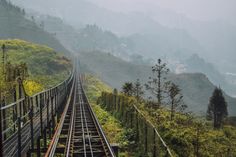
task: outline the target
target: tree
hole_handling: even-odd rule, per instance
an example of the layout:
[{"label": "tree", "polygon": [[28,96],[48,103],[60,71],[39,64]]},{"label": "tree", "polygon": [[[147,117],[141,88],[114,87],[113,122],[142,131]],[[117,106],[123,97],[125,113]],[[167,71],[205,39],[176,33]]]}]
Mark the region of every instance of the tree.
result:
[{"label": "tree", "polygon": [[141,84],[139,79],[138,78],[134,84],[133,91],[133,93],[134,95],[139,102],[144,94],[143,87]]},{"label": "tree", "polygon": [[113,90],[113,94],[116,95],[118,94],[118,91],[115,87]]},{"label": "tree", "polygon": [[213,124],[214,128],[220,128],[222,125],[224,118],[226,118],[228,114],[227,107],[227,102],[226,102],[221,89],[216,87],[214,91],[213,92],[212,97],[211,95],[210,99],[207,112],[207,118],[210,120],[214,119],[213,120]]},{"label": "tree", "polygon": [[183,101],[183,95],[179,92],[181,92],[181,90],[178,85],[177,85],[174,83],[169,83],[171,84],[167,87],[168,89],[167,88],[168,92],[168,95],[170,99],[171,113],[171,120],[173,120],[174,115],[177,108],[180,108],[178,109],[182,110],[184,109],[183,107],[187,105],[184,105],[182,99]]},{"label": "tree", "polygon": [[166,63],[162,63],[161,59],[158,59],[158,60],[157,64],[152,67],[153,77],[149,77],[149,80],[147,84],[145,84],[147,90],[149,90],[157,99],[157,108],[159,108],[162,103],[164,93],[166,92],[165,89],[167,83],[168,85],[169,81],[166,80],[166,75],[168,74],[169,70]]},{"label": "tree", "polygon": [[133,83],[129,82],[126,82],[122,87],[122,91],[125,95],[130,96],[134,95],[133,94]]}]

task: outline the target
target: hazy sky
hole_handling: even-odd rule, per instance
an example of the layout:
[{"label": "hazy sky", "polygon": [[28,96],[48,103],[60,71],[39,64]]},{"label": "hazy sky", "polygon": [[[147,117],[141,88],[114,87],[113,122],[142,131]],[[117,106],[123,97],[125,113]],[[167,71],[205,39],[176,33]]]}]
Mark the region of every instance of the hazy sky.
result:
[{"label": "hazy sky", "polygon": [[220,19],[227,20],[235,24],[236,24],[236,0],[88,0],[94,3],[98,4],[103,7],[118,11],[148,11],[158,9],[158,7],[163,8],[174,11],[175,12],[182,13],[189,17],[194,19],[207,20],[213,20]]}]

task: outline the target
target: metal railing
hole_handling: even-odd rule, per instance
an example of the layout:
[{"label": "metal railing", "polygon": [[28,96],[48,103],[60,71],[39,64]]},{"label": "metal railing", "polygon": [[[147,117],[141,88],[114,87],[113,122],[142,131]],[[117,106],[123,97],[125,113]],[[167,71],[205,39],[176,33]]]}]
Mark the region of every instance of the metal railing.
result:
[{"label": "metal railing", "polygon": [[140,152],[145,156],[153,156],[151,157],[164,156],[173,157],[173,155],[171,151],[165,142],[162,138],[155,126],[153,125],[137,107],[132,101],[130,102],[128,97],[121,95],[103,92],[99,103],[107,110],[112,113],[120,120],[121,120],[123,125],[134,130],[136,138],[136,143],[140,149]]},{"label": "metal railing", "polygon": [[74,77],[74,69],[68,78],[56,86],[31,96],[26,95],[22,98],[10,104],[6,105],[1,104],[0,109],[0,132],[1,130],[0,139],[0,156],[19,156],[23,155],[27,153],[30,148],[33,152],[35,150],[34,146],[35,140],[44,137],[44,146],[47,141],[47,134],[51,135],[56,124],[55,117],[59,117],[59,111],[68,95],[71,88]]},{"label": "metal railing", "polygon": [[45,156],[47,157],[60,156],[94,156],[94,157],[98,156],[115,157],[112,149],[106,138],[96,117],[94,113],[91,108],[86,95],[82,86],[80,78],[74,82],[76,85],[70,95],[65,107],[59,123]]}]

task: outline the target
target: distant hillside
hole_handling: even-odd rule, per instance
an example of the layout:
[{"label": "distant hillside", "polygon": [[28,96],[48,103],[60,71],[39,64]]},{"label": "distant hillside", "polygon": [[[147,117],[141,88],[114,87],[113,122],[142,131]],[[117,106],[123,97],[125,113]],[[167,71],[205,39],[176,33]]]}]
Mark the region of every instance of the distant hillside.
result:
[{"label": "distant hillside", "polygon": [[16,64],[25,63],[28,69],[29,77],[26,79],[35,82],[44,88],[48,88],[57,84],[67,78],[71,69],[71,62],[65,57],[61,55],[60,55],[54,50],[48,47],[39,45],[24,41],[20,40],[0,40],[0,45],[6,44],[5,45],[6,47],[7,61],[14,65]]},{"label": "distant hillside", "polygon": [[194,54],[185,61],[184,62],[185,66],[186,64],[186,72],[195,73],[202,73],[206,74],[212,83],[216,85],[220,86],[228,93],[232,95],[235,95],[236,93],[236,85],[227,80],[225,76],[218,71],[213,64],[207,62],[202,58],[200,57],[196,54]]},{"label": "distant hillside", "polygon": [[121,86],[124,82],[136,80],[138,78],[142,79],[142,81],[145,81],[150,74],[151,74],[150,69],[148,66],[144,66],[131,64],[128,62],[124,61],[117,57],[115,57],[111,54],[107,53],[102,53],[98,51],[94,51],[92,52],[87,52],[81,53],[80,52],[79,57],[83,71],[85,71],[93,73],[97,75],[101,78],[112,87],[120,89]]},{"label": "distant hillside", "polygon": [[22,39],[28,41],[34,42],[39,44],[43,44],[49,46],[53,48],[59,52],[68,52],[60,43],[59,41],[55,39],[52,35],[46,32],[42,29],[37,26],[33,21],[33,17],[32,20],[28,20],[24,17],[25,13],[24,10],[14,6],[5,0],[1,0],[0,3],[0,39]]},{"label": "distant hillside", "polygon": [[[200,44],[186,31],[182,29],[175,29],[164,26],[142,13],[127,13],[127,14],[115,12],[97,6],[86,0],[76,0],[78,1],[71,0],[67,1],[59,0],[53,0],[42,3],[38,1],[34,0],[17,1],[13,0],[16,4],[24,6],[27,8],[32,9],[42,14],[50,14],[48,15],[59,17],[77,29],[85,28],[87,24],[92,25],[96,24],[104,30],[108,30],[108,32],[104,32],[93,27],[95,34],[90,34],[83,30],[79,30],[80,35],[76,41],[73,35],[69,42],[79,43],[71,46],[74,47],[86,48],[80,45],[90,46],[89,49],[104,50],[104,46],[106,51],[121,53],[132,53],[144,55],[148,58],[156,57],[162,55],[163,57],[180,58],[186,55],[190,55],[194,53],[203,52],[204,51]],[[63,36],[71,36],[71,33],[67,33]],[[57,28],[62,28],[60,24],[54,27]],[[46,27],[50,19],[44,23]],[[64,29],[57,29],[63,33],[64,33]],[[122,38],[117,37],[117,35],[122,36]],[[78,41],[82,41],[81,45]],[[70,7],[66,5],[69,3]],[[64,40],[66,44],[68,41]]]},{"label": "distant hillside", "polygon": [[[207,105],[209,101],[209,97],[211,96],[213,91],[215,87],[204,74],[200,73],[186,73],[184,74],[172,75],[171,77],[174,82],[179,85],[182,90],[182,92],[184,96],[184,100],[186,104],[188,104],[190,110],[197,111],[201,114],[205,114],[205,113],[207,109]],[[228,103],[228,110],[230,115],[236,115],[236,99],[231,97],[226,94],[225,95],[226,100]]]},{"label": "distant hillside", "polygon": [[[145,55],[146,58],[153,57],[151,58],[160,56],[170,58],[181,59],[188,58],[191,54],[196,52],[201,49],[197,42],[189,36],[187,32],[183,31],[178,31],[174,29],[170,29],[162,27],[156,27],[161,30],[157,30],[152,33],[136,34],[128,36],[120,37],[112,32],[105,30],[100,27],[96,25],[86,25],[84,28],[76,29],[69,25],[59,18],[46,15],[41,15],[38,13],[31,11],[30,15],[34,15],[36,23],[42,26],[47,31],[55,35],[56,38],[68,49],[74,52],[85,51],[91,51],[97,50],[114,54],[125,59],[133,59],[133,56],[130,56],[131,54],[136,55]],[[179,41],[179,36],[186,36],[186,41]]]},{"label": "distant hillside", "polygon": [[[88,53],[88,52],[79,54],[81,65],[83,71],[92,73],[96,75],[102,79],[111,86],[119,89],[124,82],[129,81],[135,81],[138,77],[145,84],[149,76],[151,76],[151,67],[147,66],[139,65],[135,65],[128,62],[124,61],[119,58],[107,53],[102,53],[95,51],[97,52],[92,52]],[[189,105],[189,109],[195,113],[201,114],[206,112],[208,102],[209,98],[213,91],[214,85],[210,82],[206,76],[200,73],[193,74],[189,74],[185,74],[175,75],[176,74],[171,74],[170,78],[180,86],[184,95],[184,99],[185,103]],[[236,115],[236,99],[226,96],[227,101],[229,105],[229,111],[230,115]]]}]

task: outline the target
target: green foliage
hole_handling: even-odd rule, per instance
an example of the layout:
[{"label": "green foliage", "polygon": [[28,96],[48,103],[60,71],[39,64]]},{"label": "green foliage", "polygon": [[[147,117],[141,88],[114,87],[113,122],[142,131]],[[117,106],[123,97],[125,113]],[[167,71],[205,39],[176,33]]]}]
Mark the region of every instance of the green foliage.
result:
[{"label": "green foliage", "polygon": [[[211,125],[211,123],[200,117],[196,117],[189,113],[182,113],[176,112],[176,115],[171,122],[170,119],[171,114],[167,108],[161,108],[157,110],[151,108],[144,103],[139,103],[132,97],[126,97],[123,95],[118,95],[116,99],[123,99],[120,104],[121,108],[126,108],[124,113],[136,113],[130,108],[134,104],[138,104],[136,105],[147,121],[150,121],[157,129],[169,148],[173,151],[174,156],[179,157],[196,157],[194,156],[203,157],[209,157],[222,156],[227,157],[236,156],[236,128],[232,126],[226,126],[222,129],[215,130]],[[111,99],[104,101],[102,97],[101,103],[106,103],[108,111],[114,112],[114,101]],[[118,114],[120,114],[122,119],[127,116],[123,113],[122,113],[124,109],[120,109]],[[108,93],[103,93],[103,97],[106,96],[106,99],[114,97]],[[150,133],[148,138],[152,138],[152,134]],[[130,122],[124,121],[126,123]]]},{"label": "green foliage", "polygon": [[[19,65],[15,68],[19,68],[19,66],[25,66],[28,72],[28,76],[24,83],[27,93],[31,95],[44,89],[54,86],[68,77],[71,66],[70,60],[61,55],[57,53],[52,49],[48,47],[39,45],[24,41],[20,40],[0,40],[0,45],[5,44],[6,48],[7,63],[8,62],[12,64],[6,64],[6,69],[8,69],[7,73],[9,73],[9,69],[10,65]],[[5,86],[11,86],[12,83],[8,85],[1,81],[1,86],[2,90]],[[2,67],[1,65],[0,71],[2,71]]]},{"label": "green foliage", "polygon": [[120,144],[120,147],[121,151],[120,156],[126,157],[131,156],[126,154],[128,154],[127,149],[128,146],[132,141],[131,142],[128,140],[132,138],[129,136],[132,136],[131,130],[127,130],[123,128],[122,127],[120,122],[116,119],[109,113],[103,109],[98,105],[95,105],[98,98],[101,94],[103,90],[109,92],[113,91],[112,90],[112,89],[97,78],[91,75],[85,75],[85,87],[86,93],[94,111],[108,139],[110,143],[116,143]]},{"label": "green foliage", "polygon": [[151,76],[149,76],[149,80],[148,80],[147,84],[145,84],[147,90],[149,90],[154,97],[154,99],[157,99],[157,104],[156,108],[159,108],[162,103],[163,105],[163,100],[165,96],[164,97],[166,86],[166,85],[168,82],[166,76],[169,72],[169,70],[166,63],[162,63],[162,60],[160,59],[158,59],[157,63],[152,67],[152,71],[153,75]]},{"label": "green foliage", "polygon": [[139,79],[138,79],[132,84],[134,84],[133,91],[133,93],[136,99],[139,101],[142,99],[143,99],[144,93],[143,87],[142,84],[141,84]]},{"label": "green foliage", "polygon": [[42,91],[43,91],[43,86],[40,84],[34,81],[30,80],[26,80],[25,82],[24,80],[24,85],[25,91],[26,91],[28,95],[32,95],[36,93],[38,93]]},{"label": "green foliage", "polygon": [[124,83],[124,85],[122,87],[122,91],[125,95],[130,96],[134,95],[133,94],[133,87],[134,89],[133,84],[132,82],[128,82]]},{"label": "green foliage", "polygon": [[207,112],[207,116],[209,119],[213,119],[214,123],[213,121],[214,128],[220,128],[222,125],[224,119],[228,114],[227,106],[227,102],[226,102],[221,89],[219,88],[215,88],[215,89],[209,103]]},{"label": "green foliage", "polygon": [[92,103],[96,103],[97,99],[101,94],[102,91],[111,92],[112,90],[109,86],[105,84],[100,80],[98,78],[91,75],[85,75],[85,79],[86,85],[85,87],[86,93],[89,99]]},{"label": "green foliage", "polygon": [[136,138],[135,133],[133,129],[126,129],[122,134],[121,138],[122,138],[123,143],[121,143],[121,146],[128,149],[129,148],[131,148],[135,146],[135,139],[136,141],[135,136]]},{"label": "green foliage", "polygon": [[128,143],[127,139],[123,138],[124,131],[121,126],[120,122],[117,120],[110,114],[101,108],[100,106],[92,104],[94,105],[92,105],[94,112],[95,112],[97,117],[99,120],[100,124],[101,124],[103,129],[105,132],[108,139],[110,143]]},{"label": "green foliage", "polygon": [[[142,83],[147,82],[148,76],[152,76],[152,72],[150,70],[151,66],[140,65],[136,65],[125,61],[119,58],[107,53],[103,53],[99,51],[93,51],[91,52],[80,52],[79,56],[81,63],[81,69],[82,71],[96,75],[112,87],[120,90],[120,88],[124,82],[130,82],[139,78]],[[200,73],[188,74],[187,73],[179,74],[178,75],[170,73],[169,77],[171,81],[178,85],[182,89],[181,93],[184,95],[183,102],[188,105],[188,109],[195,113],[200,114],[205,113],[207,109],[207,105],[209,101],[211,94],[215,87],[209,80],[206,76]],[[236,115],[236,99],[230,97],[224,94],[227,102],[228,102],[228,107],[229,115]]]}]

